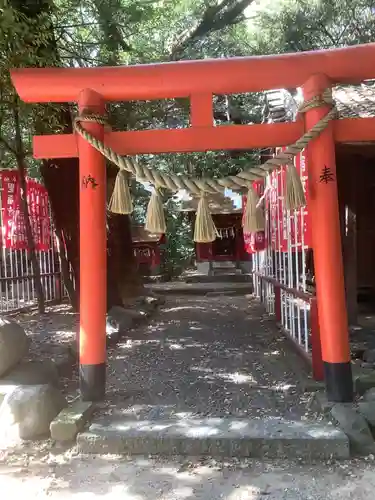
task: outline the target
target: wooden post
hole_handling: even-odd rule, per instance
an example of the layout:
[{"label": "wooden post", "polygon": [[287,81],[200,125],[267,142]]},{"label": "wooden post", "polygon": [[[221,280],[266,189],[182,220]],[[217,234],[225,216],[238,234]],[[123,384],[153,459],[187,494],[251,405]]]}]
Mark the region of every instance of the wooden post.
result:
[{"label": "wooden post", "polygon": [[[343,264],[340,231],[337,180],[335,157],[335,144],[333,138],[331,123],[318,137],[308,145],[309,209],[311,220],[312,235],[317,293],[319,325],[327,395],[329,400],[333,402],[349,402],[353,400],[353,390],[345,293]],[[313,96],[320,95],[327,88],[332,87],[329,79],[324,75],[319,74],[310,78],[303,88],[305,100],[310,100]],[[306,128],[309,129],[327,113],[329,106],[321,106],[307,111],[305,116]]]},{"label": "wooden post", "polygon": [[[106,278],[106,169],[104,157],[86,141],[78,135],[79,160],[80,204],[80,325],[79,340],[80,382],[81,400],[98,401],[104,399],[105,393],[106,365],[106,297],[107,293]],[[88,113],[103,114],[105,110],[104,101],[100,95],[89,89],[84,89],[79,96],[79,107],[80,113]],[[82,121],[82,126],[89,132],[100,140],[104,138],[104,125]]]},{"label": "wooden post", "polygon": [[344,186],[343,221],[344,230],[343,235],[344,266],[345,270],[346,302],[347,300],[348,319],[349,325],[356,325],[358,318],[358,305],[357,294],[358,290],[357,275],[357,200],[357,179],[360,169],[358,158],[355,156],[346,156],[349,160],[344,171],[345,177],[343,181]]},{"label": "wooden post", "polygon": [[314,380],[319,381],[324,380],[324,366],[322,358],[321,343],[319,325],[318,316],[317,301],[315,297],[310,301],[310,316],[311,338],[312,367],[312,372]]}]

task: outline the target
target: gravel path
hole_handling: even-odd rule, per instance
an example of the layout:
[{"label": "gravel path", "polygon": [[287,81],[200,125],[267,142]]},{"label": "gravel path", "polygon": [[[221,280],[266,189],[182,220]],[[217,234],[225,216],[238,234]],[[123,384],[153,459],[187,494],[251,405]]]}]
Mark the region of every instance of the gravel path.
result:
[{"label": "gravel path", "polygon": [[60,454],[46,452],[30,461],[26,453],[4,465],[0,463],[0,487],[3,492],[10,493],[14,499],[18,496],[33,500],[96,500],[249,500],[367,500],[372,498],[375,487],[374,461],[354,461],[337,464],[329,464],[325,463],[307,466],[288,462],[263,462],[249,460],[241,462],[226,462],[222,463],[209,460],[197,462],[177,459],[167,460],[147,458],[130,459],[125,457],[112,456],[90,457],[75,455],[71,453]]},{"label": "gravel path", "polygon": [[259,305],[253,300],[242,296],[232,297],[206,297],[202,296],[186,297],[169,296],[166,303],[149,324],[132,331],[126,339],[111,352],[109,358],[108,401],[107,411],[130,417],[162,418],[168,416],[216,416],[281,417],[299,420],[307,415],[307,397],[300,388],[299,381],[306,377],[303,373],[302,362]]},{"label": "gravel path", "polygon": [[34,359],[53,359],[56,361],[61,357],[66,355],[68,347],[75,337],[78,327],[78,314],[73,312],[69,304],[63,304],[48,306],[44,315],[40,315],[37,310],[18,313],[9,316],[20,324],[31,339],[29,358]]},{"label": "gravel path", "polygon": [[[290,350],[289,345],[256,303],[242,297],[169,297],[164,307],[149,325],[141,325],[109,355],[109,379],[108,404],[104,413],[125,412],[158,416],[159,412],[221,415],[230,414],[257,417],[278,415],[297,419],[306,417],[306,401],[298,381],[303,377],[300,359]],[[366,500],[373,497],[375,486],[374,458],[337,463],[327,462],[314,465],[278,461],[262,462],[255,460],[217,462],[211,459],[197,460],[177,457],[164,460],[156,457],[82,456],[75,449],[59,450],[50,442],[26,443],[18,449],[0,452],[0,488],[5,494],[36,500],[212,500]],[[27,327],[35,331],[35,339],[42,348],[43,341],[60,339],[52,344],[52,351],[58,350],[73,334],[77,317],[64,308],[61,312],[61,323],[49,323],[56,312],[31,324],[29,316],[22,319]]]}]

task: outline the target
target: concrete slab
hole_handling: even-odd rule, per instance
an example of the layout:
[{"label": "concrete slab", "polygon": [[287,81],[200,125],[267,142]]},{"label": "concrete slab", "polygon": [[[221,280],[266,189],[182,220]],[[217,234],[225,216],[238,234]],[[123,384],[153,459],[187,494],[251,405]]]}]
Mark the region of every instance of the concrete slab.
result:
[{"label": "concrete slab", "polygon": [[107,424],[92,424],[88,431],[77,435],[77,446],[82,453],[104,453],[142,455],[150,455],[211,456],[215,458],[224,457],[283,458],[308,460],[333,458],[340,459],[349,459],[349,441],[343,432],[328,424],[322,423],[310,423],[302,421],[289,421],[277,418],[261,419],[221,418],[178,418],[163,420],[121,420],[113,421],[109,419]]},{"label": "concrete slab", "polygon": [[195,274],[185,277],[185,282],[188,283],[247,283],[252,281],[252,275],[248,274],[242,274],[240,272],[238,273],[215,274],[209,275],[199,274]]},{"label": "concrete slab", "polygon": [[149,285],[146,287],[155,292],[163,294],[182,295],[205,295],[210,292],[231,292],[235,291],[243,295],[253,293],[253,287],[251,282],[239,283],[189,283],[179,282],[174,282],[160,283]]},{"label": "concrete slab", "polygon": [[361,396],[368,390],[374,387],[375,387],[375,371],[371,369],[371,371],[366,373],[354,374],[353,380],[354,384],[354,388],[356,393]]},{"label": "concrete slab", "polygon": [[333,402],[329,402],[327,398],[326,393],[321,391],[318,391],[313,394],[310,406],[313,411],[319,414],[321,414],[327,417],[329,414],[334,404]]},{"label": "concrete slab", "polygon": [[94,403],[90,402],[75,401],[68,407],[62,410],[55,418],[50,425],[51,438],[56,441],[64,442],[74,440],[78,432],[82,430],[85,424],[91,417],[95,409]]}]

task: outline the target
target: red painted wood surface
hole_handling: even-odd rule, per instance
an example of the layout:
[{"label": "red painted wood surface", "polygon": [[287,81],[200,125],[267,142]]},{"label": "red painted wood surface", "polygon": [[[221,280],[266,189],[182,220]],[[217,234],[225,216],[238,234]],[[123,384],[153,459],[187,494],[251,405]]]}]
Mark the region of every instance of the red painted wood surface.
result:
[{"label": "red painted wood surface", "polygon": [[[335,150],[335,146],[331,123],[307,148],[309,185],[309,210],[311,225],[311,232],[314,251],[314,263],[317,294],[319,306],[319,324],[323,361],[330,363],[346,363],[350,361],[350,354],[346,303],[340,228]],[[329,87],[330,83],[325,75],[316,75],[307,82],[303,88],[305,100],[321,94],[322,90]],[[327,112],[328,106],[324,106],[308,110],[305,117],[306,121],[306,127],[310,128],[322,118]],[[328,172],[329,177],[322,177]]]},{"label": "red painted wood surface", "polygon": [[[106,133],[104,137],[105,144],[114,149],[119,155],[130,155],[154,153],[177,152],[191,152],[215,150],[234,150],[276,147],[291,144],[303,135],[304,129],[302,120],[292,123],[218,126],[214,127],[194,127],[183,129],[163,129]],[[77,137],[72,134],[33,136],[33,156],[38,159],[49,158],[69,158],[78,156]],[[333,129],[335,143],[371,141],[375,139],[375,118],[349,118],[333,121]]]},{"label": "red painted wood surface", "polygon": [[[80,364],[85,365],[94,365],[104,363],[106,359],[106,314],[107,290],[106,251],[107,247],[106,220],[106,169],[104,157],[87,143],[83,138],[79,138],[80,221],[80,338],[79,344],[80,352]],[[85,110],[89,109],[97,113],[102,113],[104,109],[104,103],[100,96],[94,92],[88,90],[81,93],[79,101],[80,109]],[[98,139],[102,139],[104,132],[102,125],[87,122],[82,125]]]},{"label": "red painted wood surface", "polygon": [[224,94],[250,92],[279,88],[295,88],[301,86],[312,74],[323,73],[334,82],[360,82],[366,79],[375,78],[375,43],[322,51],[313,51],[279,55],[193,61],[185,61],[132,66],[81,68],[37,68],[17,69],[11,70],[11,78],[18,94],[25,102],[76,102],[81,89],[90,88],[101,94],[106,101],[139,100],[187,97],[193,94]]}]

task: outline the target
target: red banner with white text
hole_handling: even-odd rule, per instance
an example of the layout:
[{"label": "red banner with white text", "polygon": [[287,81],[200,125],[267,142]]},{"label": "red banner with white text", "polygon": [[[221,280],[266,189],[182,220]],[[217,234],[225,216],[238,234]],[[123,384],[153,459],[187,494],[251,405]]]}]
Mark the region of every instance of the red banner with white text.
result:
[{"label": "red banner with white text", "polygon": [[[248,254],[253,254],[265,250],[267,244],[265,231],[259,231],[255,233],[243,233],[245,249]],[[260,181],[256,181],[253,183],[253,187],[257,193],[260,198],[264,192],[264,181],[262,180]],[[247,200],[247,196],[243,196],[242,199],[243,215],[245,212]]]},{"label": "red banner with white text", "polygon": [[[21,207],[21,203],[19,175],[16,170],[0,171],[1,188],[1,207],[3,244],[5,248],[19,250],[23,249],[28,250],[25,219]],[[50,248],[51,240],[51,227],[48,206],[48,194],[46,189],[38,182],[31,179],[27,179],[27,200],[31,227],[36,250],[42,251],[46,251]]]},{"label": "red banner with white text", "polygon": [[290,243],[292,251],[302,250],[302,243],[305,248],[311,246],[311,240],[309,223],[308,204],[308,195],[307,182],[308,178],[307,171],[307,156],[304,150],[296,158],[296,168],[301,178],[307,203],[302,209],[293,211],[289,213],[284,208],[284,196],[286,168],[282,167],[272,172],[270,176],[271,180],[271,190],[269,198],[269,205],[270,233],[271,245],[273,249],[283,252],[288,251],[288,239]]}]

